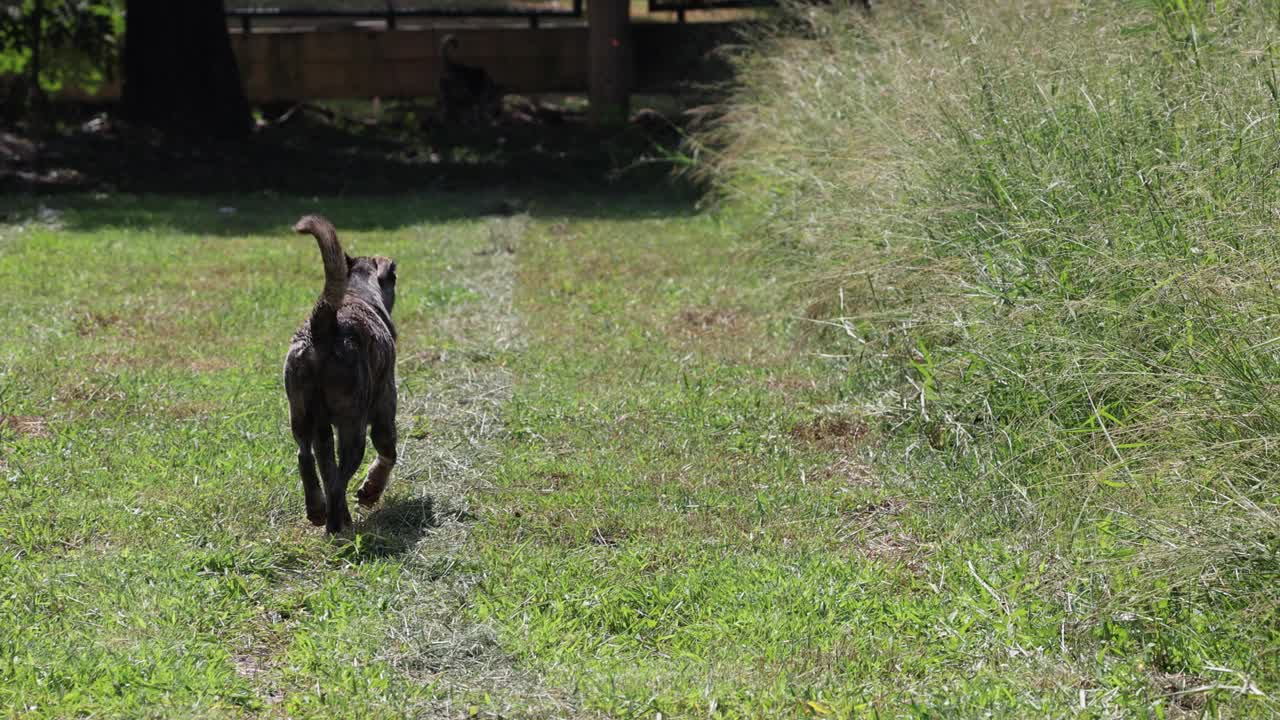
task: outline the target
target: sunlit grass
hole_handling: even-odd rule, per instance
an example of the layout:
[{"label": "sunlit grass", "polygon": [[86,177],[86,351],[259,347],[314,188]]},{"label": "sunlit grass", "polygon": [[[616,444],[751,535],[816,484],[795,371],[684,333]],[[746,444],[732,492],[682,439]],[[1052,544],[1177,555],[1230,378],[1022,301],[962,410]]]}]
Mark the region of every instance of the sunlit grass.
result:
[{"label": "sunlit grass", "polygon": [[[312,305],[320,279],[315,248],[288,232],[289,220],[320,205],[312,200],[244,198],[228,201],[102,197],[8,202],[9,222],[0,227],[0,281],[6,310],[0,317],[0,568],[6,580],[0,603],[0,707],[15,717],[136,717],[288,715],[396,716],[433,699],[433,688],[411,683],[387,659],[385,615],[401,605],[402,557],[376,552],[377,528],[364,528],[355,540],[330,541],[304,521],[279,375],[287,339]],[[469,298],[447,270],[489,242],[482,221],[427,222],[449,209],[404,199],[385,204],[325,202],[351,251],[394,255],[407,276],[396,311],[403,340],[401,380],[413,388],[429,384],[436,370],[411,358],[425,348],[446,349],[458,341],[434,324]],[[392,485],[391,505],[415,492],[408,481]]]}]

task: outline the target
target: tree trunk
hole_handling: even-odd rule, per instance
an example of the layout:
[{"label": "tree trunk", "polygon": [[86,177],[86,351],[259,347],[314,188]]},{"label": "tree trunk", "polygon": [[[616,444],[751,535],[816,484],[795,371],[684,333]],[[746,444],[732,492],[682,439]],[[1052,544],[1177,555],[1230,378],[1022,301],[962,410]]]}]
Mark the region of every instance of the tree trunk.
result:
[{"label": "tree trunk", "polygon": [[191,137],[230,139],[246,136],[251,127],[251,115],[227,31],[222,0],[127,0],[123,98],[126,115],[132,122]]},{"label": "tree trunk", "polygon": [[44,0],[35,0],[31,16],[30,57],[28,86],[21,104],[25,109],[33,130],[40,134],[46,129],[47,111],[47,99],[40,83],[43,59],[44,13]]}]

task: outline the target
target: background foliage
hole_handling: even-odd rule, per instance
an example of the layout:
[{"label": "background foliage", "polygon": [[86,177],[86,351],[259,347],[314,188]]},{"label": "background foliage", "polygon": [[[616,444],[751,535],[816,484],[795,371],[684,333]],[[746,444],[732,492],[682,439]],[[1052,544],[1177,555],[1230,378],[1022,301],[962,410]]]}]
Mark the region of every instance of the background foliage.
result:
[{"label": "background foliage", "polygon": [[37,45],[40,53],[39,89],[48,93],[70,83],[91,89],[114,75],[119,40],[123,37],[123,0],[24,0],[0,7],[0,76],[10,75],[29,79]]}]

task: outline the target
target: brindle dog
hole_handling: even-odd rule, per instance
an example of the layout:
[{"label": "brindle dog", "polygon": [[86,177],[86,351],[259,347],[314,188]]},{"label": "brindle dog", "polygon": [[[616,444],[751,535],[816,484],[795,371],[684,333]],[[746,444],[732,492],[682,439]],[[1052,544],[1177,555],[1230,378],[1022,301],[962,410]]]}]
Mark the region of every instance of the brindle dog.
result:
[{"label": "brindle dog", "polygon": [[[329,534],[338,532],[352,523],[346,499],[347,486],[363,459],[367,431],[378,454],[356,496],[361,506],[375,505],[385,489],[397,458],[395,418],[397,400],[395,380],[396,330],[390,316],[395,297],[396,263],[390,258],[378,256],[352,258],[344,253],[333,225],[323,217],[310,215],[301,218],[292,229],[315,236],[323,259],[326,284],[308,320],[296,331],[284,363],[284,382],[290,409],[291,428],[298,447],[298,465],[303,485],[307,517],[315,525],[325,525]],[[333,428],[337,430],[339,455],[335,464]],[[316,463],[324,480],[323,493],[316,473]]]}]

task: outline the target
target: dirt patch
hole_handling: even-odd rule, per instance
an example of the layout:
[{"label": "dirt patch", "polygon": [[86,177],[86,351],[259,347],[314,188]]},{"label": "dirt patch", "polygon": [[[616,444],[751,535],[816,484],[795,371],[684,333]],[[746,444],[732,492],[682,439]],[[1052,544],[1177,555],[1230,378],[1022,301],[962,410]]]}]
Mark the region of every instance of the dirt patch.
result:
[{"label": "dirt patch", "polygon": [[793,394],[801,392],[814,392],[818,390],[817,380],[812,377],[804,377],[792,375],[773,375],[766,382],[766,386],[769,390],[783,393],[789,397]]},{"label": "dirt patch", "polygon": [[621,544],[626,538],[627,534],[625,529],[620,528],[596,527],[591,530],[590,537],[590,544],[603,547],[615,547]]},{"label": "dirt patch", "polygon": [[194,372],[201,373],[213,372],[228,369],[234,366],[231,361],[221,358],[198,358],[190,361],[187,365],[188,369]]},{"label": "dirt patch", "polygon": [[[145,302],[131,302],[114,311],[85,311],[73,316],[73,330],[81,338],[96,338],[108,334],[114,337],[104,337],[99,345],[100,353],[107,359],[125,356],[143,347],[162,345],[168,347],[176,346],[177,338],[188,337],[192,333],[188,326],[190,306],[180,308],[170,305]],[[141,366],[160,364],[127,360]],[[119,342],[125,338],[137,341],[132,343]],[[162,353],[166,357],[178,357],[173,353]]]},{"label": "dirt patch", "polygon": [[438,365],[445,362],[449,356],[446,350],[435,348],[429,348],[427,349],[418,351],[411,354],[409,360],[421,367],[430,367]]},{"label": "dirt patch", "polygon": [[869,432],[869,427],[864,420],[845,415],[820,415],[796,426],[792,431],[792,437],[802,442],[824,448],[831,449],[851,447],[863,439]]},{"label": "dirt patch", "polygon": [[264,659],[253,655],[241,654],[233,657],[233,661],[237,675],[246,679],[252,681],[265,673],[269,670]]},{"label": "dirt patch", "polygon": [[545,494],[553,493],[560,490],[564,482],[572,477],[569,473],[561,471],[550,471],[541,474],[540,476],[544,481],[539,491]]},{"label": "dirt patch", "polygon": [[113,312],[107,313],[94,311],[83,313],[76,317],[74,323],[76,334],[82,337],[92,337],[109,330],[130,338],[136,338],[143,335],[166,338],[175,336],[180,322],[171,310],[162,310],[154,307],[142,306],[141,307],[125,308],[122,313]]},{"label": "dirt patch", "polygon": [[1206,703],[1205,689],[1214,685],[1208,680],[1198,676],[1181,673],[1156,673],[1152,678],[1152,682],[1161,692],[1169,697],[1174,717],[1186,717],[1199,716]]},{"label": "dirt patch", "polygon": [[910,534],[903,532],[886,531],[868,538],[860,547],[861,553],[870,559],[888,562],[898,562],[902,563],[914,571],[921,571],[925,568],[918,558],[919,542]]},{"label": "dirt patch", "polygon": [[125,393],[114,388],[114,383],[103,383],[86,380],[82,380],[75,385],[57,390],[57,397],[61,402],[69,404],[92,404],[123,401],[128,398]]},{"label": "dirt patch", "polygon": [[908,510],[909,504],[904,498],[890,497],[865,503],[848,511],[838,536],[840,541],[850,543],[853,551],[869,559],[903,564],[917,573],[924,570],[920,556],[921,543],[900,522],[900,516]]},{"label": "dirt patch", "polygon": [[152,368],[156,363],[128,354],[128,349],[124,347],[112,347],[102,352],[96,352],[89,356],[95,369],[104,370],[118,370],[125,369],[131,370]]},{"label": "dirt patch", "polygon": [[851,456],[842,456],[828,465],[819,469],[817,473],[818,477],[845,483],[851,486],[862,487],[874,487],[879,484],[868,465]]},{"label": "dirt patch", "polygon": [[906,500],[899,498],[887,498],[881,500],[868,503],[853,510],[849,515],[852,520],[858,522],[866,522],[879,517],[895,516],[903,512],[907,506]]},{"label": "dirt patch", "polygon": [[743,323],[740,314],[732,309],[687,309],[681,312],[677,320],[677,326],[681,334],[697,336],[712,334],[731,333],[739,329]]},{"label": "dirt patch", "polygon": [[180,369],[197,374],[202,374],[228,370],[236,366],[232,360],[215,357],[190,357],[191,348],[182,342],[183,335],[175,334],[167,338],[151,342],[145,354],[141,354],[142,342],[126,345],[120,342],[88,356],[95,367],[108,372],[117,371],[137,371],[164,368]]},{"label": "dirt patch", "polygon": [[[268,705],[273,706],[284,701],[286,694],[280,683],[277,664],[271,659],[283,651],[284,647],[278,647],[279,643],[254,640],[247,648],[231,657],[236,674],[250,683],[255,687],[257,696]],[[280,621],[281,617],[272,611],[269,622],[273,624]]]},{"label": "dirt patch", "polygon": [[76,334],[81,337],[87,337],[95,335],[102,330],[117,325],[121,322],[121,317],[115,313],[102,313],[94,311],[78,315],[73,322]]},{"label": "dirt patch", "polygon": [[[225,264],[210,264],[188,270],[185,279],[185,285],[191,291],[194,298],[206,297],[211,293],[225,291],[229,288],[234,288],[250,268],[233,266]],[[184,299],[183,304],[189,308],[193,306],[190,299]],[[213,303],[210,299],[206,306],[211,307]]]},{"label": "dirt patch", "polygon": [[18,416],[6,415],[0,417],[0,424],[22,437],[45,438],[51,437],[52,433],[46,420],[33,416]]},{"label": "dirt patch", "polygon": [[511,205],[515,201],[504,200],[504,211],[497,214],[504,216],[490,223],[488,228],[489,246],[476,252],[480,255],[497,254],[515,254],[518,250],[521,239],[526,236],[529,219],[528,214],[515,214],[516,205]]},{"label": "dirt patch", "polygon": [[165,414],[175,419],[184,419],[201,418],[207,416],[217,408],[217,405],[208,402],[196,401],[185,401],[176,403],[165,408]]}]

